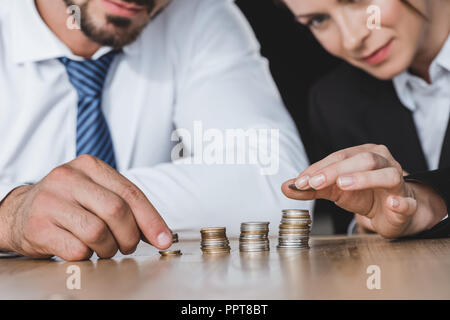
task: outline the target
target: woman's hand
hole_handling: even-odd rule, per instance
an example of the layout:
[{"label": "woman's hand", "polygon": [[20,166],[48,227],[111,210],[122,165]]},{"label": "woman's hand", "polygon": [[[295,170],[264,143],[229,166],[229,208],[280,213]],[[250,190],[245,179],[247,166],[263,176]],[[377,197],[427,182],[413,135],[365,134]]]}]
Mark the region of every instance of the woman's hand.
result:
[{"label": "woman's hand", "polygon": [[447,212],[446,205],[442,198],[429,187],[418,183],[408,183],[404,181],[402,168],[385,146],[368,144],[342,150],[332,154],[309,167],[295,179],[285,182],[282,187],[283,193],[289,198],[301,200],[326,199],[332,201],[341,208],[359,215],[357,222],[362,227],[374,231],[387,238],[396,238],[414,234],[430,228],[443,219]]}]

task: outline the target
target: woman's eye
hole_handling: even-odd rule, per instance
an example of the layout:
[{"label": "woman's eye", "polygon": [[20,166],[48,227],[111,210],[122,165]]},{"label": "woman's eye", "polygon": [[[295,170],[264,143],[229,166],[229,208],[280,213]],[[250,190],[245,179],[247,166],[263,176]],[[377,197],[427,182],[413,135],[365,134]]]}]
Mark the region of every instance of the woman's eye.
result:
[{"label": "woman's eye", "polygon": [[323,15],[321,15],[319,16],[313,17],[307,21],[306,25],[309,27],[311,27],[315,28],[319,27],[327,20],[327,16]]},{"label": "woman's eye", "polygon": [[365,2],[367,2],[367,0],[349,0],[350,3],[357,4]]}]

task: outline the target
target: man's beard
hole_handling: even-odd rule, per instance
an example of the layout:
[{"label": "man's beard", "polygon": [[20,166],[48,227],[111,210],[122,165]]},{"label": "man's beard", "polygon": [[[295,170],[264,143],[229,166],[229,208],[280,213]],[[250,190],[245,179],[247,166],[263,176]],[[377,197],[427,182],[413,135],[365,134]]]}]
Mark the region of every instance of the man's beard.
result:
[{"label": "man's beard", "polygon": [[[111,24],[117,28],[119,28],[119,32],[115,32],[107,31],[102,28],[97,26],[89,12],[88,5],[89,7],[89,1],[87,1],[79,6],[80,10],[80,27],[82,32],[93,41],[102,45],[116,48],[120,48],[129,44],[135,41],[141,33],[146,24],[141,25],[129,30],[126,30],[132,25],[132,20],[128,18],[124,17],[110,15],[106,14],[106,20],[107,24]],[[122,1],[147,7],[148,15],[155,9],[155,0],[122,0]],[[75,5],[73,0],[63,0],[67,6]]]}]

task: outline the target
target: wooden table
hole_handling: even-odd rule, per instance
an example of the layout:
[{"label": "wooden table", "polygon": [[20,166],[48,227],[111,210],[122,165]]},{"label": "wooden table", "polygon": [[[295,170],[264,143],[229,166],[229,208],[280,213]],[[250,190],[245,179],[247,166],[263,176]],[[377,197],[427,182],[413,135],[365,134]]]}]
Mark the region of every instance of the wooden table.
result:
[{"label": "wooden table", "polygon": [[[139,246],[135,254],[127,257],[119,255],[110,260],[95,260],[74,263],[57,260],[43,261],[22,258],[0,259],[0,299],[53,299],[57,298],[72,299],[450,299],[450,239],[394,241],[388,241],[374,235],[349,237],[340,236],[312,237],[310,241],[310,249],[288,252],[275,249],[276,239],[271,239],[271,252],[251,255],[238,253],[238,240],[231,240],[232,251],[230,255],[220,256],[206,256],[201,253],[198,240],[184,241],[180,235],[180,243],[173,246],[183,251],[182,257],[162,258],[154,247],[144,244]],[[81,275],[81,290],[68,290],[65,282],[69,276],[66,272],[70,265],[80,266]],[[372,275],[367,273],[367,268],[373,264],[380,268],[381,289],[367,289],[367,279]]]}]

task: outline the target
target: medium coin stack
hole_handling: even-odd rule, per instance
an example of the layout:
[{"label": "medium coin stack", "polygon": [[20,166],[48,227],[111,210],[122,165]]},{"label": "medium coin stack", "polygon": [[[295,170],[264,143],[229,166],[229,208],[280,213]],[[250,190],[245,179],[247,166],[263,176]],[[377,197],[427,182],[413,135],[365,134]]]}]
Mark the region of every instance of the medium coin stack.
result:
[{"label": "medium coin stack", "polygon": [[279,227],[279,243],[278,248],[309,248],[308,241],[309,243],[309,237],[311,226],[311,218],[308,210],[289,209],[287,210],[282,210],[282,216],[281,223]]},{"label": "medium coin stack", "polygon": [[269,229],[269,222],[246,222],[241,224],[239,243],[239,247],[241,252],[257,252],[266,251],[270,250],[269,243],[268,235]]},{"label": "medium coin stack", "polygon": [[230,249],[229,242],[226,236],[226,227],[219,227],[217,228],[202,228],[200,232],[201,234],[201,248],[204,254],[208,254],[229,253]]}]

